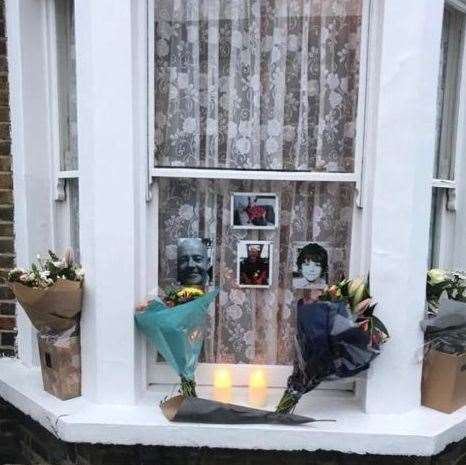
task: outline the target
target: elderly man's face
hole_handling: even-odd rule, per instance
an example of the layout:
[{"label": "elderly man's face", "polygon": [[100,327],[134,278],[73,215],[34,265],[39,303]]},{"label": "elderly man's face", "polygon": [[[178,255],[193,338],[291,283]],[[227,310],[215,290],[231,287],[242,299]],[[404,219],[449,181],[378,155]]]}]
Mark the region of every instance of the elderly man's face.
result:
[{"label": "elderly man's face", "polygon": [[209,263],[206,247],[201,240],[194,239],[190,240],[188,239],[180,242],[177,250],[178,254],[177,258],[178,274],[178,280],[181,285],[191,285],[204,286],[207,282]]}]

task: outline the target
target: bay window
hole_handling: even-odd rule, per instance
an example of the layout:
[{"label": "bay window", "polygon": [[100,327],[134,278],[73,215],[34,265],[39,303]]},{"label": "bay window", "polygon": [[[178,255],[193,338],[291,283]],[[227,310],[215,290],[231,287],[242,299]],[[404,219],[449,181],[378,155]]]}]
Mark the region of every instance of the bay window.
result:
[{"label": "bay window", "polygon": [[[318,243],[328,251],[328,278],[331,283],[343,276],[371,275],[371,288],[379,303],[376,311],[393,336],[366,376],[361,399],[367,412],[396,414],[419,408],[421,365],[413,358],[423,341],[419,325],[424,309],[427,237],[434,149],[435,109],[443,2],[404,1],[332,0],[293,1],[224,0],[194,1],[97,1],[8,0],[12,73],[12,121],[15,168],[15,218],[18,265],[25,266],[52,246],[60,250],[71,242],[79,250],[86,277],[81,329],[83,380],[83,403],[131,406],[150,396],[167,395],[167,387],[146,389],[148,384],[177,384],[177,378],[154,354],[134,326],[134,308],[150,291],[157,294],[176,282],[176,245],[179,238],[204,238],[212,242],[212,285],[221,290],[209,316],[208,334],[197,376],[200,385],[211,384],[213,367],[219,364],[233,366],[233,383],[244,387],[251,365],[267,366],[271,387],[283,387],[293,356],[294,317],[297,299],[308,297],[308,291],[293,288],[296,243]],[[244,229],[232,227],[232,193],[275,194],[277,202],[277,224],[265,229]],[[272,242],[270,287],[242,288],[237,279],[238,245],[241,241]],[[456,155],[454,178],[445,173],[443,161],[434,185],[443,192],[456,192],[456,228],[465,228],[458,213],[465,200],[460,158]],[[20,359],[34,367],[35,338],[28,321],[20,309],[18,318]],[[464,124],[463,98],[459,96],[458,127]],[[331,386],[353,391],[355,382]],[[186,436],[172,435],[177,445],[189,441]],[[462,142],[456,142],[456,153],[464,152]],[[150,443],[168,435],[151,435]],[[350,402],[364,419],[359,404]]]}]

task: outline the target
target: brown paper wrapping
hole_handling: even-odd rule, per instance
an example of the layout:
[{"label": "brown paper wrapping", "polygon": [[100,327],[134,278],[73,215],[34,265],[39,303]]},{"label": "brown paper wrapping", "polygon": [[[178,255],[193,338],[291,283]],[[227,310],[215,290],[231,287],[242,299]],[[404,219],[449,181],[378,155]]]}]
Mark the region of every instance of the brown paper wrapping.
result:
[{"label": "brown paper wrapping", "polygon": [[422,405],[438,410],[445,413],[451,413],[466,405],[466,354],[448,354],[434,350],[430,350],[424,359],[422,385]]},{"label": "brown paper wrapping", "polygon": [[79,314],[81,310],[82,292],[81,282],[68,280],[59,280],[50,287],[43,289],[35,289],[16,282],[10,284],[11,288],[20,304],[27,314],[35,328],[41,332],[48,331],[63,332],[73,327],[77,322]]},{"label": "brown paper wrapping", "polygon": [[55,396],[62,400],[66,400],[77,397],[81,395],[81,367],[80,340],[79,336],[54,336],[38,334],[38,341],[42,375],[44,390]]}]

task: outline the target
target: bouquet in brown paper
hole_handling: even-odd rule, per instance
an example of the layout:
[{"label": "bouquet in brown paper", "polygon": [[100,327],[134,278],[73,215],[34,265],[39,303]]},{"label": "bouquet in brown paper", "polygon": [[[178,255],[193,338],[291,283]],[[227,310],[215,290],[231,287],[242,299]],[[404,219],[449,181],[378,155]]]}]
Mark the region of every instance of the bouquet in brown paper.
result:
[{"label": "bouquet in brown paper", "polygon": [[49,250],[49,257],[42,259],[38,256],[37,263],[33,263],[30,269],[14,268],[8,275],[9,284],[18,301],[27,314],[35,328],[42,333],[62,333],[78,326],[82,295],[82,284],[84,276],[82,268],[75,263],[72,250],[68,249],[64,258],[60,259],[55,253]]}]

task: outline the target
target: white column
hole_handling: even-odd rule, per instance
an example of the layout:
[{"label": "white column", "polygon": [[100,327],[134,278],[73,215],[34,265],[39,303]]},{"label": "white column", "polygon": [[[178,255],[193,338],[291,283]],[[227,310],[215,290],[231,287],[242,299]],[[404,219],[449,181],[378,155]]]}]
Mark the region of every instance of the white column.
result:
[{"label": "white column", "polygon": [[431,191],[435,138],[436,107],[443,0],[390,0],[384,2],[383,27],[380,55],[380,85],[377,115],[377,142],[375,154],[375,173],[372,226],[372,244],[370,274],[372,291],[379,303],[377,313],[386,324],[392,337],[368,374],[366,397],[366,410],[372,413],[395,413],[417,408],[420,404],[421,365],[415,358],[424,338],[418,325],[424,312]]},{"label": "white column", "polygon": [[[48,90],[46,48],[45,13],[44,2],[33,0],[9,0],[5,2],[7,24],[12,146],[14,194],[14,208],[15,242],[16,262],[18,266],[29,266],[38,254],[45,255],[53,242],[52,231],[50,143],[50,133],[47,94]],[[35,331],[23,310],[17,304],[18,350],[20,359],[28,366],[38,365],[38,354]]]},{"label": "white column", "polygon": [[136,57],[133,42],[138,27],[144,28],[134,18],[135,1],[127,0],[75,0],[75,11],[77,66],[77,78],[80,187],[81,245],[82,262],[85,269],[85,298],[82,321],[83,395],[98,403],[130,404],[135,401],[138,388],[135,351],[134,308],[143,272],[139,267],[137,249],[138,227],[138,212],[145,193],[140,194],[140,160],[145,158],[137,143],[134,119],[139,112],[134,83]]}]

